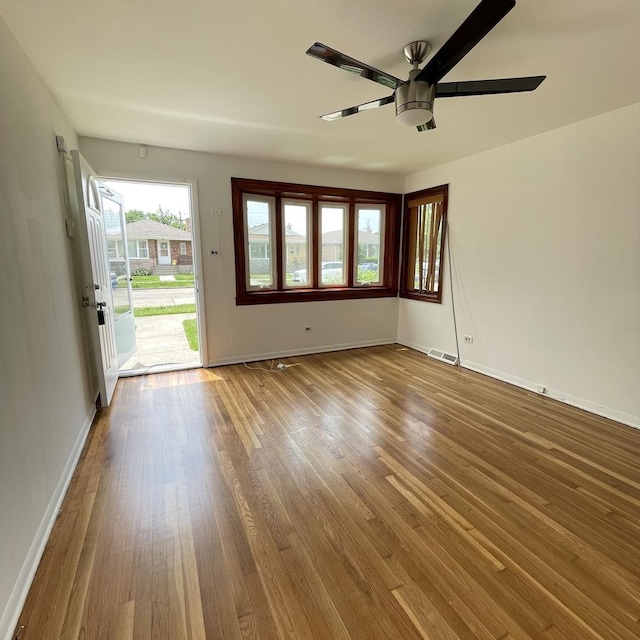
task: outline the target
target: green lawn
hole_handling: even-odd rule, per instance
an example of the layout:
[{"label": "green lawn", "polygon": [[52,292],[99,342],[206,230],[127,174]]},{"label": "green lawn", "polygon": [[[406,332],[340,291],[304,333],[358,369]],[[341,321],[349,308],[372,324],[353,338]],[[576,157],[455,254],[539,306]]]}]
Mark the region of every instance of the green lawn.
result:
[{"label": "green lawn", "polygon": [[183,304],[166,306],[146,307],[139,307],[134,310],[134,317],[142,317],[160,315],[164,315],[188,313],[196,313],[196,307],[195,302],[191,304]]},{"label": "green lawn", "polygon": [[195,319],[188,319],[183,321],[183,329],[191,350],[198,351],[199,347],[198,334],[197,327],[197,323]]},{"label": "green lawn", "polygon": [[[155,275],[147,276],[132,276],[132,280],[131,284],[133,289],[150,288],[169,288],[194,287],[194,276],[191,274],[175,274],[175,281],[161,281],[159,276]],[[118,288],[126,288],[126,281],[121,279],[118,282]]]},{"label": "green lawn", "polygon": [[[196,307],[195,302],[191,304],[187,304],[164,306],[146,307],[142,307],[134,309],[134,317],[142,317],[160,315],[166,315],[188,313],[196,313]],[[115,308],[116,315],[123,314],[129,310],[129,306],[120,306]]]}]

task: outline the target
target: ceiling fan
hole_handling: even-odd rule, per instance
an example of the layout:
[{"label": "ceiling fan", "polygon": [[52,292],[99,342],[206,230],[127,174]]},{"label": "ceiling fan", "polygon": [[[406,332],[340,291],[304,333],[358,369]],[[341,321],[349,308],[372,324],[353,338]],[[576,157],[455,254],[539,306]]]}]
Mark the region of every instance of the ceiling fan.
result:
[{"label": "ceiling fan", "polygon": [[432,46],[426,41],[412,42],[404,47],[405,58],[413,66],[407,82],[343,54],[321,43],[316,43],[307,50],[307,54],[322,61],[393,89],[394,93],[386,97],[320,116],[326,120],[334,120],[395,102],[396,122],[417,127],[418,131],[434,129],[433,104],[435,98],[510,93],[532,91],[540,85],[546,76],[540,76],[444,83],[439,81],[497,25],[516,4],[515,0],[482,0],[474,10],[447,41],[420,71],[419,65],[427,58]]}]

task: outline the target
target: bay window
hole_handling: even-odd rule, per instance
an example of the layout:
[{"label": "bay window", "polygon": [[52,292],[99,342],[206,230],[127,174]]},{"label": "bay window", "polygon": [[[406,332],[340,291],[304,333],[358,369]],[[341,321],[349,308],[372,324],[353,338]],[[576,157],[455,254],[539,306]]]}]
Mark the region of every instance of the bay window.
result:
[{"label": "bay window", "polygon": [[237,304],[275,303],[301,301],[393,296],[397,295],[398,254],[401,196],[395,194],[232,178],[232,187],[236,268]]}]

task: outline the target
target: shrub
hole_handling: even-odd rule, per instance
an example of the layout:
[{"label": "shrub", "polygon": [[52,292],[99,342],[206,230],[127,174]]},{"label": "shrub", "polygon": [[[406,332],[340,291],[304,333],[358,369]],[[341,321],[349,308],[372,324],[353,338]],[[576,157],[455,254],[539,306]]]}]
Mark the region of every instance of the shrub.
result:
[{"label": "shrub", "polygon": [[133,276],[148,276],[152,275],[151,271],[149,269],[143,268],[137,268],[130,274]]}]

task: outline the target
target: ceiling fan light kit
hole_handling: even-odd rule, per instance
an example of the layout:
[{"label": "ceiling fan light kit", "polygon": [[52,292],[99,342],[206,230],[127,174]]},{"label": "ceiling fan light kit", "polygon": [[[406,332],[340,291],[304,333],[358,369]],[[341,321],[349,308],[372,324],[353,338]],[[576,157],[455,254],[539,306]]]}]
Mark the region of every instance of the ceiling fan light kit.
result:
[{"label": "ceiling fan light kit", "polygon": [[394,96],[396,114],[395,118],[397,123],[409,126],[418,126],[429,122],[433,117],[433,104],[435,97],[435,85],[416,79],[420,72],[419,66],[426,58],[432,46],[426,41],[418,41],[406,45],[404,49],[405,58],[414,67],[410,73],[409,81],[401,84],[396,88]]},{"label": "ceiling fan light kit", "polygon": [[432,119],[433,115],[433,103],[435,96],[435,86],[423,81],[411,81],[407,83],[399,86],[395,93],[396,122],[400,124],[411,126],[417,126],[425,123]]},{"label": "ceiling fan light kit", "polygon": [[419,66],[425,61],[432,47],[427,41],[416,41],[404,46],[404,56],[413,67],[406,82],[318,42],[311,46],[306,53],[319,60],[392,89],[394,94],[370,102],[320,116],[326,120],[335,120],[395,102],[396,122],[409,126],[414,126],[420,131],[435,129],[433,111],[435,98],[526,92],[535,90],[546,77],[540,76],[487,80],[479,80],[445,83],[440,82],[463,58],[477,44],[499,23],[516,4],[515,0],[483,0],[421,70]]}]

